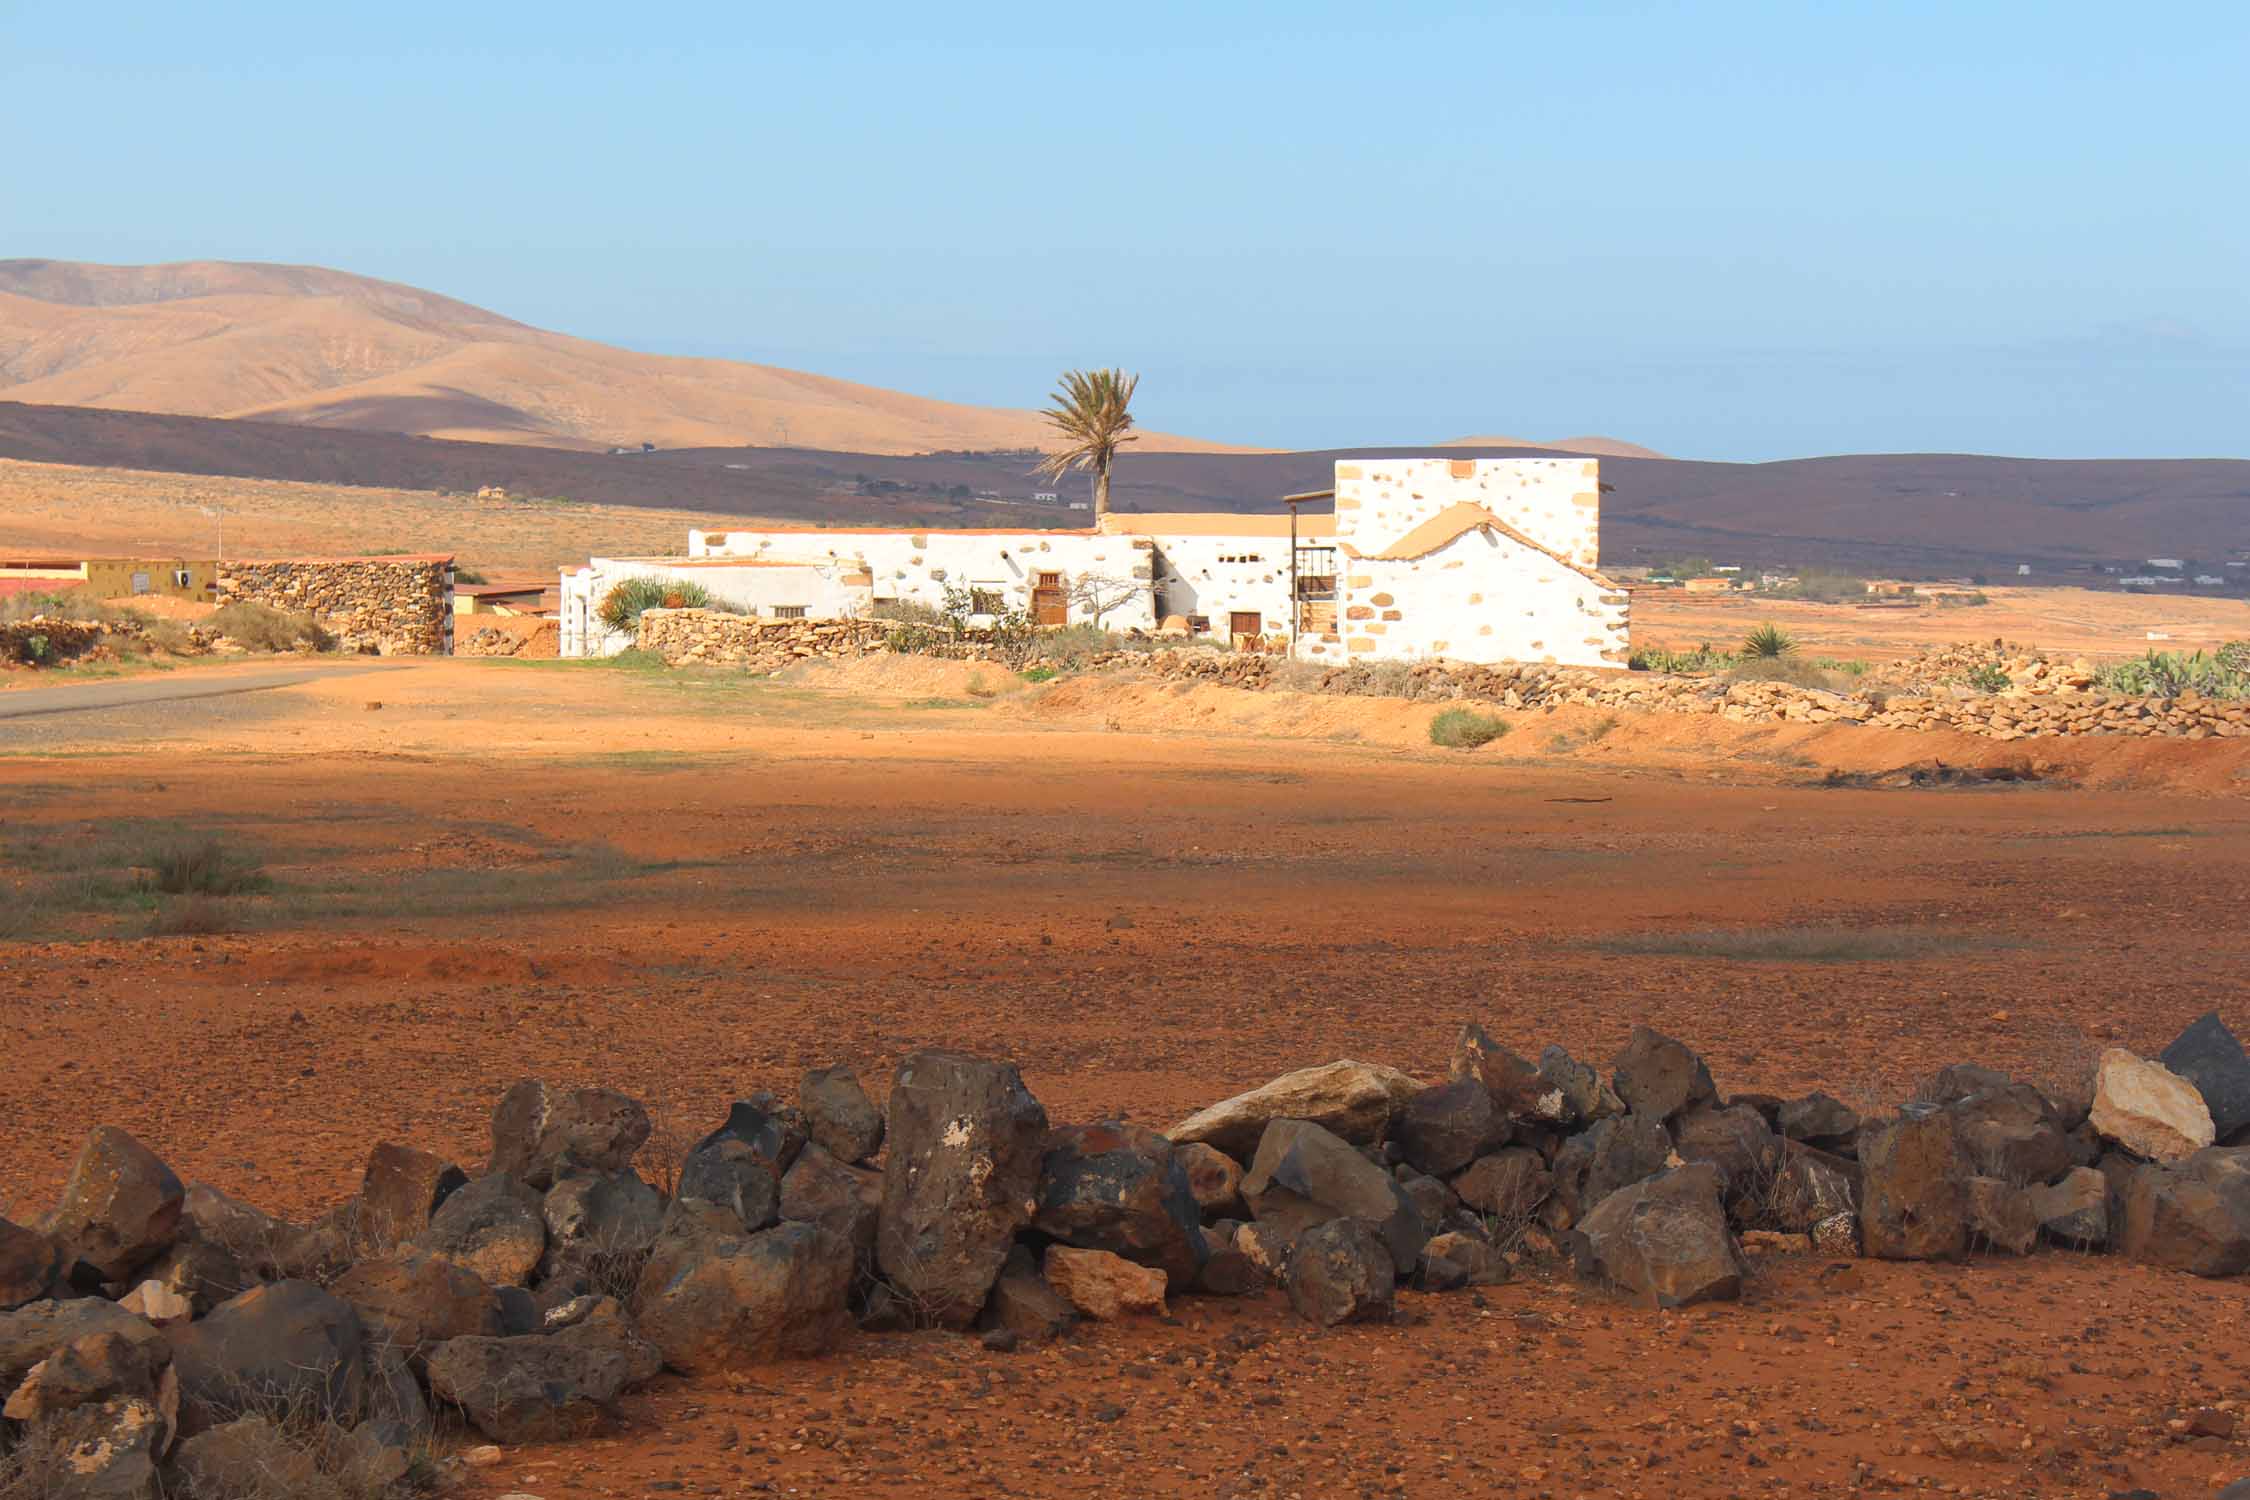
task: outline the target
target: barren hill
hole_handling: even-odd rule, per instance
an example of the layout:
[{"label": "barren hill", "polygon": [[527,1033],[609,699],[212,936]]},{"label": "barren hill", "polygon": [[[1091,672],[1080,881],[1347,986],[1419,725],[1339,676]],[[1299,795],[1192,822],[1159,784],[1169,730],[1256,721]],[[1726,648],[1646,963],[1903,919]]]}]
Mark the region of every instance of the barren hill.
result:
[{"label": "barren hill", "polygon": [[1505,449],[1535,450],[1541,452],[1581,454],[1594,457],[1660,460],[1670,456],[1644,446],[1601,435],[1585,435],[1544,442],[1497,435],[1472,435],[1447,440],[1438,446],[1446,448]]},{"label": "barren hill", "polygon": [[[2154,555],[2194,559],[2232,581],[2243,572],[2223,565],[2250,555],[2250,460],[2048,461],[1978,455],[1854,455],[1758,465],[1604,457],[1603,562],[1616,567],[1699,553],[1747,567],[1828,565],[1927,576],[2032,566],[2039,579]],[[751,517],[910,527],[1067,525],[1084,517],[1028,501],[1038,483],[1023,453],[879,454],[747,447],[679,449],[622,458],[542,446],[445,441],[281,424],[0,402],[0,459],[458,494],[498,485],[514,496]],[[1326,487],[1336,460],[1433,451],[1361,448],[1299,453],[1138,453],[1118,464],[1116,502],[1121,510],[1277,510],[1280,495]],[[1437,449],[1458,457],[1538,450]]]},{"label": "barren hill", "polygon": [[[1039,447],[1051,433],[1034,412],[948,403],[762,364],[641,354],[542,330],[419,289],[321,268],[223,262],[138,266],[0,260],[0,399],[33,403],[270,420],[316,426],[567,448],[781,445],[884,454]],[[1151,433],[1138,451],[1224,451],[1225,445]]]}]

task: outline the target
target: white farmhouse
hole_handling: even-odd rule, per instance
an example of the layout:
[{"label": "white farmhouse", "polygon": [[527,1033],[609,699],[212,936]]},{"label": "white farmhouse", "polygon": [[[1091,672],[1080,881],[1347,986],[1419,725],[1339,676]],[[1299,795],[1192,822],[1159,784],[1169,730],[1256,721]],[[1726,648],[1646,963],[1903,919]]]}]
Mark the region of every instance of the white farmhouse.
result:
[{"label": "white farmhouse", "polygon": [[942,606],[949,590],[967,594],[976,618],[1020,610],[1042,626],[1092,622],[1114,630],[1177,630],[1315,660],[1448,658],[1473,662],[1520,660],[1583,666],[1623,665],[1627,658],[1628,597],[1598,569],[1599,464],[1593,459],[1407,459],[1344,460],[1336,464],[1332,514],[1143,513],[1109,515],[1089,531],[827,529],[691,531],[686,557],[597,559],[562,576],[562,655],[611,655],[631,642],[599,624],[598,604],[615,584],[631,576],[691,578],[720,600],[764,617],[861,617],[894,600]]}]

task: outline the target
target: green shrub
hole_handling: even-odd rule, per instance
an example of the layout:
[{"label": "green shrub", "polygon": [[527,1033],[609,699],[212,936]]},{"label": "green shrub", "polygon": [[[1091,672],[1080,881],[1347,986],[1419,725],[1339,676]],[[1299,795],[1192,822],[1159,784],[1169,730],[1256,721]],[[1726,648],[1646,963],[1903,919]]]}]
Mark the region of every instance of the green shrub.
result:
[{"label": "green shrub", "polygon": [[326,650],[333,648],[334,640],[310,615],[287,612],[254,602],[238,601],[221,606],[204,622],[208,630],[255,651],[277,652],[297,649]]},{"label": "green shrub", "polygon": [[1792,636],[1775,624],[1767,621],[1754,629],[1745,637],[1738,655],[1745,659],[1776,659],[1792,655],[1797,651],[1797,644]]},{"label": "green shrub", "polygon": [[1719,651],[1707,641],[1692,651],[1677,652],[1655,647],[1639,648],[1632,653],[1628,664],[1630,669],[1676,675],[1693,675],[1728,670],[1739,660],[1731,654]]},{"label": "green shrub", "polygon": [[1431,743],[1442,747],[1467,749],[1479,747],[1500,738],[1509,732],[1510,725],[1498,716],[1460,707],[1444,709],[1432,718],[1428,732]]},{"label": "green shrub", "polygon": [[1995,663],[1987,663],[1964,673],[1963,681],[1970,687],[1985,693],[2001,693],[2013,685],[2005,669]]},{"label": "green shrub", "polygon": [[2229,642],[2214,653],[2199,651],[2185,653],[2151,650],[2143,657],[2098,668],[2094,676],[2098,687],[2128,696],[2170,698],[2191,690],[2209,697],[2232,698],[2250,697],[2250,671],[2240,664],[2250,655],[2250,642]]}]

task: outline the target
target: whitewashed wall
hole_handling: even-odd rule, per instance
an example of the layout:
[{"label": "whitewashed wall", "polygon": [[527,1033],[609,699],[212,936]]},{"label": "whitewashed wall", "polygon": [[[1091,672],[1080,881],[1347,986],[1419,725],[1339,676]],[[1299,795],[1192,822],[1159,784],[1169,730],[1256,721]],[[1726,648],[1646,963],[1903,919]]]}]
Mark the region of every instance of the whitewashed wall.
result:
[{"label": "whitewashed wall", "polygon": [[[1087,533],[961,531],[873,532],[839,530],[771,532],[734,530],[690,533],[690,555],[857,565],[871,576],[871,598],[912,600],[941,608],[947,586],[992,589],[1011,607],[1029,610],[1037,573],[1060,572],[1067,597],[1089,575],[1108,581],[1125,598],[1101,617],[1106,628],[1153,630],[1157,622],[1151,595],[1151,543],[1147,537]],[[1091,621],[1092,614],[1074,599],[1067,606],[1070,622]]]},{"label": "whitewashed wall", "polygon": [[1597,459],[1451,459],[1339,461],[1335,470],[1337,536],[1366,556],[1388,550],[1419,526],[1458,504],[1477,505],[1540,545],[1587,570],[1598,568],[1599,494]]},{"label": "whitewashed wall", "polygon": [[855,617],[866,613],[871,593],[864,575],[851,568],[832,564],[783,566],[681,558],[594,559],[582,568],[561,574],[559,654],[566,658],[612,656],[632,646],[632,633],[608,631],[596,615],[601,601],[617,584],[630,578],[675,578],[695,582],[709,591],[713,598],[748,613],[771,617],[778,606],[802,608],[807,618]]}]

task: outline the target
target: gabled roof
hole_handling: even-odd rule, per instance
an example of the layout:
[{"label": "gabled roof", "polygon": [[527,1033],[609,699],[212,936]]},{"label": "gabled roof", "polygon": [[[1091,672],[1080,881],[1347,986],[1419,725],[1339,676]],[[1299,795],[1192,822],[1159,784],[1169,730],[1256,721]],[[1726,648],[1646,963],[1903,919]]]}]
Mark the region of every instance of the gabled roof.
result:
[{"label": "gabled roof", "polygon": [[1490,530],[1542,555],[1584,577],[1608,587],[1611,581],[1593,569],[1587,568],[1526,535],[1484,507],[1472,502],[1458,502],[1439,512],[1379,551],[1362,552],[1348,542],[1343,545],[1348,555],[1366,560],[1405,561],[1429,555],[1472,530]]}]

